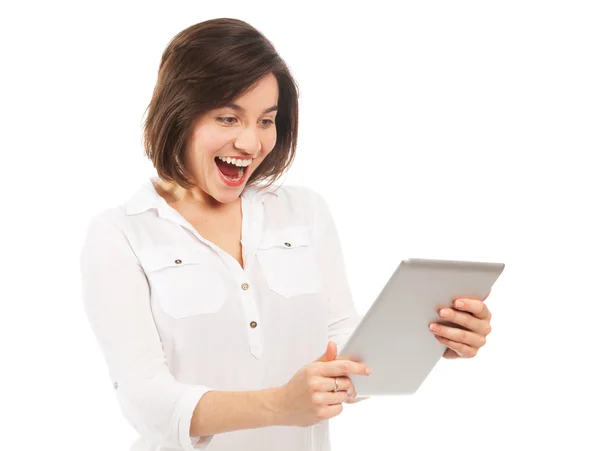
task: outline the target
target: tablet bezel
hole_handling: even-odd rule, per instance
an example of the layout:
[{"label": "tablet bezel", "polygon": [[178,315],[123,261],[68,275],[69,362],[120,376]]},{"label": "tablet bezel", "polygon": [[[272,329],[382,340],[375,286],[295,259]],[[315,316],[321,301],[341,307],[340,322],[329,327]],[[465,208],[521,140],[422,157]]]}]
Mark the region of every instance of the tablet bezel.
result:
[{"label": "tablet bezel", "polygon": [[[338,351],[338,358],[358,361],[369,365],[373,370],[373,376],[350,376],[359,397],[367,397],[381,395],[404,395],[416,392],[443,355],[447,348],[434,337],[428,326],[432,322],[441,322],[438,312],[440,308],[449,307],[454,299],[461,297],[484,299],[504,269],[504,263],[433,259],[412,258],[402,260],[342,349]],[[387,349],[382,343],[388,343]]]}]

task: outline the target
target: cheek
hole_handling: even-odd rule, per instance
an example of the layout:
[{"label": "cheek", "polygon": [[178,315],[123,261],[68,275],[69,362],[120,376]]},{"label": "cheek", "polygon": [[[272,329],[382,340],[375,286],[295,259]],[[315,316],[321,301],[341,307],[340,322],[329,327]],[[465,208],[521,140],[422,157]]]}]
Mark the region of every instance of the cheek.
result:
[{"label": "cheek", "polygon": [[212,133],[208,132],[206,133],[196,135],[196,139],[194,149],[196,161],[200,164],[205,165],[213,162],[215,156],[222,148],[226,146],[229,141],[229,139],[221,133]]},{"label": "cheek", "polygon": [[261,156],[263,160],[273,149],[276,143],[277,139],[276,133],[272,133],[264,139],[262,140],[263,150],[263,151]]},{"label": "cheek", "polygon": [[225,147],[232,141],[233,137],[227,133],[221,132],[215,132],[207,135],[202,142],[202,146],[207,154],[213,155],[218,152]]}]

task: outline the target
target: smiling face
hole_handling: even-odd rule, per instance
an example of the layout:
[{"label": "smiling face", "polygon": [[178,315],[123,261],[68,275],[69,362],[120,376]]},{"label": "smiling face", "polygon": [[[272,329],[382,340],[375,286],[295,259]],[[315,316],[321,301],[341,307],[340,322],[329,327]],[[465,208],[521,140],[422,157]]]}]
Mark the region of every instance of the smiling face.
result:
[{"label": "smiling face", "polygon": [[195,124],[184,158],[184,163],[190,179],[197,186],[192,189],[194,198],[211,198],[220,203],[229,203],[238,199],[245,186],[248,179],[274,147],[277,139],[275,121],[278,99],[278,84],[274,75],[270,74],[260,80],[256,87],[237,99],[230,105],[210,111],[202,116]]}]

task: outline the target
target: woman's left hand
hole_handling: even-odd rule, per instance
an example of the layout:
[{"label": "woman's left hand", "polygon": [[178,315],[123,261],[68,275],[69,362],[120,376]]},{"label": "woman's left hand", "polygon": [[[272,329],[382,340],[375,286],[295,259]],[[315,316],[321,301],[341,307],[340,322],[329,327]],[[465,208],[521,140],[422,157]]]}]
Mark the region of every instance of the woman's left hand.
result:
[{"label": "woman's left hand", "polygon": [[442,308],[438,313],[442,321],[447,321],[457,325],[460,327],[452,327],[437,323],[430,323],[430,329],[437,339],[448,348],[442,357],[449,359],[474,357],[482,346],[486,344],[486,337],[491,333],[491,313],[484,303],[490,293],[488,293],[483,300],[466,298],[462,298],[456,299],[453,303],[453,308]]}]

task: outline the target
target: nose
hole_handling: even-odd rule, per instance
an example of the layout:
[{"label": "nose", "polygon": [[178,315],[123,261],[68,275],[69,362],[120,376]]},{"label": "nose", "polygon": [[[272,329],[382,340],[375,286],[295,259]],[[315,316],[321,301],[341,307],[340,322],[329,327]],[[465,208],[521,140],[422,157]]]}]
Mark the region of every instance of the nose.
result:
[{"label": "nose", "polygon": [[261,144],[259,136],[254,127],[244,127],[234,142],[235,148],[250,155],[254,157],[260,152],[261,148]]}]

